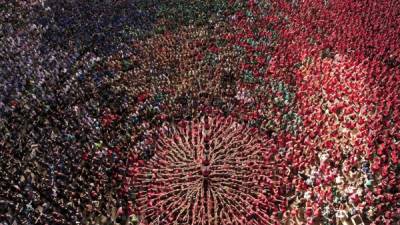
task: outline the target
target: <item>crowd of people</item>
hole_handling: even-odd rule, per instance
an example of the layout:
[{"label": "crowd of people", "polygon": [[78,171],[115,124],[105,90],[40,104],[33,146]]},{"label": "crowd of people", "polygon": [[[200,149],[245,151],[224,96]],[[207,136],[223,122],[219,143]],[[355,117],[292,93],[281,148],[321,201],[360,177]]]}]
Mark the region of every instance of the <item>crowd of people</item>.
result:
[{"label": "crowd of people", "polygon": [[[116,107],[123,111],[123,102],[126,95],[121,90],[114,94],[109,86],[98,92],[106,83],[107,75],[104,71],[94,74],[92,67],[109,54],[120,49],[128,50],[127,41],[120,44],[118,38],[122,35],[105,30],[107,26],[121,31],[124,26],[135,27],[140,30],[142,26],[151,26],[151,17],[146,21],[137,21],[137,17],[146,18],[140,15],[134,16],[128,13],[135,13],[131,5],[119,5],[119,12],[113,3],[76,2],[66,5],[57,1],[8,1],[1,4],[1,38],[0,115],[1,177],[1,205],[0,220],[2,224],[60,224],[85,223],[100,214],[100,208],[108,220],[121,220],[122,215],[120,208],[124,206],[124,201],[116,197],[118,188],[117,179],[113,179],[121,159],[112,157],[88,161],[87,152],[100,147],[105,138],[114,139],[123,135],[109,137],[107,131],[101,131],[102,116],[108,107]],[[91,32],[107,36],[101,40]],[[103,24],[96,18],[103,15]],[[117,25],[110,21],[113,18],[119,21]],[[83,24],[87,26],[77,29]]]},{"label": "crowd of people", "polygon": [[[166,124],[177,124],[202,118],[233,118],[235,122],[268,136],[278,148],[277,159],[285,163],[288,170],[285,186],[288,190],[275,192],[278,199],[285,198],[286,208],[279,208],[282,213],[273,217],[283,224],[395,224],[400,221],[400,117],[400,67],[399,48],[396,37],[400,33],[395,15],[399,10],[391,0],[386,0],[378,4],[371,0],[358,4],[348,0],[343,4],[338,1],[307,2],[289,1],[193,1],[184,6],[182,1],[70,1],[64,4],[59,1],[48,0],[16,1],[1,3],[0,14],[0,120],[0,224],[138,224],[143,222],[137,209],[145,207],[136,201],[139,184],[132,183],[132,164],[151,160],[157,149],[150,141],[159,137],[155,131]],[[345,26],[340,26],[349,16],[356,21]],[[369,19],[359,17],[358,10],[364,11]]]}]

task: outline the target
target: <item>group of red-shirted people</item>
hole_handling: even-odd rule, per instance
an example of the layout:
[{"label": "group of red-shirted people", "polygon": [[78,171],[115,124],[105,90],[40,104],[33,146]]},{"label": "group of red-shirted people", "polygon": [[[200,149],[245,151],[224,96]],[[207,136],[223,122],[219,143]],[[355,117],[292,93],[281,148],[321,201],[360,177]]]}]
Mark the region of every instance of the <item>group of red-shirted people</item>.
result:
[{"label": "group of red-shirted people", "polygon": [[[398,224],[400,220],[400,36],[399,6],[395,0],[336,0],[272,1],[264,0],[188,1],[186,7],[179,1],[74,1],[63,4],[54,0],[36,1],[10,1],[0,7],[0,31],[6,35],[0,36],[0,173],[0,224],[133,224],[144,223],[137,211],[137,185],[133,182],[141,167],[155,155],[158,130],[166,124],[185,127],[184,121],[193,121],[200,118],[228,118],[269,138],[277,153],[274,157],[286,167],[278,188],[266,192],[281,202],[269,212],[277,224]],[[268,204],[257,198],[257,202],[243,220],[251,220],[256,224],[257,205]],[[188,14],[185,9],[198,11],[194,17]],[[203,170],[203,176],[207,175],[213,171]]]}]

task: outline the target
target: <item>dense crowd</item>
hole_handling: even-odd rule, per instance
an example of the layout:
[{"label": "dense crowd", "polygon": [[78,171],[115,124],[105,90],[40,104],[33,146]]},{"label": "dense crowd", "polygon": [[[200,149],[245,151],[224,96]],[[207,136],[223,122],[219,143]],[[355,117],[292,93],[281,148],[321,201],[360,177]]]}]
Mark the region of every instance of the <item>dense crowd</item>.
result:
[{"label": "dense crowd", "polygon": [[[400,30],[400,9],[393,0],[356,2],[351,0],[305,1],[226,0],[190,1],[73,1],[63,3],[54,0],[21,1],[0,1],[0,173],[0,224],[153,224],[156,217],[164,225],[185,218],[173,206],[190,215],[195,212],[202,216],[190,221],[194,224],[211,222],[263,224],[268,220],[272,224],[395,224],[400,221],[400,48],[398,41]],[[169,178],[175,174],[164,171],[185,159],[179,155],[196,148],[185,138],[201,136],[196,127],[205,117],[213,121],[224,121],[224,128],[240,127],[244,131],[264,137],[267,151],[275,155],[261,154],[267,166],[269,162],[279,162],[281,180],[278,186],[260,178],[274,173],[266,169],[260,171],[260,158],[236,161],[236,171],[231,163],[220,160],[217,169],[225,170],[219,179],[225,181],[231,192],[209,191],[226,197],[226,203],[234,207],[218,213],[218,205],[189,210],[193,205],[180,199],[183,195],[178,187],[183,181]],[[243,144],[250,137],[233,131],[217,137],[214,142],[243,145],[247,154],[255,147]],[[203,158],[199,162],[202,179],[212,182],[212,164]],[[159,132],[181,126],[186,133],[178,139]],[[169,186],[159,186],[157,175],[167,180],[177,191],[174,197]],[[186,148],[166,148],[172,143],[161,143],[165,138]],[[243,212],[230,198],[244,203],[248,208]],[[240,152],[227,148],[222,152],[243,157]],[[237,185],[247,187],[255,185],[249,192],[238,191]],[[156,197],[165,193],[176,202]],[[150,185],[146,184],[149,174],[156,181]],[[155,211],[151,204],[162,205],[164,209]],[[193,202],[202,202],[205,198],[199,195]],[[169,164],[158,163],[164,158]],[[178,170],[186,178],[191,176]],[[239,171],[246,171],[246,179]],[[249,173],[249,167],[258,172]],[[267,185],[271,190],[262,191]],[[234,216],[242,212],[244,217]]]}]

